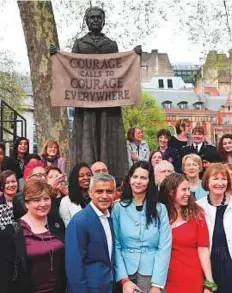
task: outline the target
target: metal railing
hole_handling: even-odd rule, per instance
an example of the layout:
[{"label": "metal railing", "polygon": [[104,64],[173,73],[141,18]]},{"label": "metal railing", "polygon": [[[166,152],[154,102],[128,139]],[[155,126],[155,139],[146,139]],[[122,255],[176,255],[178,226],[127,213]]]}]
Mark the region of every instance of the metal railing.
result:
[{"label": "metal railing", "polygon": [[6,143],[11,143],[15,141],[18,137],[26,137],[27,135],[27,120],[8,104],[4,101],[0,99],[0,141]]}]

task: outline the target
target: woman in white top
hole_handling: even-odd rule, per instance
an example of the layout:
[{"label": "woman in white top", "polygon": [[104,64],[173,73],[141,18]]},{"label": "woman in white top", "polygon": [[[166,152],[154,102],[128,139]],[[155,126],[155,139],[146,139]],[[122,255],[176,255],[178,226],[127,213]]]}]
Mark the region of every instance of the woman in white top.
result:
[{"label": "woman in white top", "polygon": [[89,167],[86,163],[81,163],[74,166],[70,174],[69,179],[69,186],[68,188],[69,192],[69,196],[64,197],[61,201],[59,211],[62,219],[66,227],[73,216],[82,209],[90,202],[90,198],[88,194],[88,190],[92,173]]},{"label": "woman in white top", "polygon": [[137,127],[133,127],[128,130],[127,137],[127,149],[128,159],[129,169],[135,162],[139,161],[143,161],[141,160],[147,161],[149,160],[150,152],[149,147],[146,141],[144,141],[144,133],[142,129]]},{"label": "woman in white top", "polygon": [[211,260],[214,281],[218,284],[218,289],[217,293],[231,293],[232,283],[231,273],[232,269],[232,197],[226,194],[231,185],[229,172],[224,164],[216,163],[209,166],[205,172],[203,178],[203,186],[209,193],[207,197],[200,199],[197,203],[204,209],[207,225],[209,230],[211,249]]}]

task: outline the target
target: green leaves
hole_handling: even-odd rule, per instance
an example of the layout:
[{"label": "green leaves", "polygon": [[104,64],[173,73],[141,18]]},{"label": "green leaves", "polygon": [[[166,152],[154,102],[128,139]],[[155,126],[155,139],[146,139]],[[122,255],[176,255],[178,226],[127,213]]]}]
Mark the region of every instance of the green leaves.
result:
[{"label": "green leaves", "polygon": [[132,127],[139,127],[144,129],[145,139],[149,145],[150,149],[154,149],[157,147],[156,136],[157,131],[161,128],[164,128],[166,124],[165,119],[165,114],[159,105],[156,101],[154,97],[147,93],[143,91],[142,96],[143,104],[136,106],[130,106],[124,107],[122,111],[123,117],[124,129],[127,134],[128,129]]}]

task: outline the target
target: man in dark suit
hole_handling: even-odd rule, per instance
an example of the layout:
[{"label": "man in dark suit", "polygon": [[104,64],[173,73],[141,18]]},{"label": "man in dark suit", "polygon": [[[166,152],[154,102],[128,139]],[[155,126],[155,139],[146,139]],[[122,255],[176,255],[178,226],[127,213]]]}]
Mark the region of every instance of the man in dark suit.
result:
[{"label": "man in dark suit", "polygon": [[186,146],[182,148],[180,153],[181,159],[186,155],[194,153],[200,156],[203,161],[205,157],[205,156],[211,152],[216,152],[216,147],[205,142],[205,132],[203,127],[201,126],[197,126],[192,129],[192,138],[193,142],[190,146]]},{"label": "man in dark suit", "polygon": [[113,287],[113,235],[110,215],[108,209],[112,204],[116,188],[115,180],[111,175],[103,173],[92,176],[90,183],[89,194],[92,200],[88,206],[73,217],[68,226],[66,232],[66,239],[65,243],[66,255],[66,272],[68,280],[68,293],[112,293]]}]

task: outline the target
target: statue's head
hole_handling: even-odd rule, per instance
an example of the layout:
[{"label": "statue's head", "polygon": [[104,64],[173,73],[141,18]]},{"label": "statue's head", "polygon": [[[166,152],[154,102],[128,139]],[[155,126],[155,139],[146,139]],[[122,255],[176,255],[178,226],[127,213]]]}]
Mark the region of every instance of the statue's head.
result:
[{"label": "statue's head", "polygon": [[103,9],[99,7],[95,6],[96,7],[91,7],[86,10],[85,15],[86,23],[88,27],[89,31],[91,31],[100,32],[104,26],[105,24],[105,13]]}]

